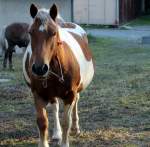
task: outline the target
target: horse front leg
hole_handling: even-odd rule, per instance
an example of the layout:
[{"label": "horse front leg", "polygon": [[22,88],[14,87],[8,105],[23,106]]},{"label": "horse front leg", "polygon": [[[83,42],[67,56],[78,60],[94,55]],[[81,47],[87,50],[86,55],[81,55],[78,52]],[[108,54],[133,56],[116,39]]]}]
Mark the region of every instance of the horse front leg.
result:
[{"label": "horse front leg", "polygon": [[79,135],[80,133],[79,122],[78,109],[78,102],[80,97],[79,93],[77,93],[74,106],[73,108],[72,117],[72,124],[71,131],[71,135]]},{"label": "horse front leg", "polygon": [[72,123],[72,111],[74,104],[75,95],[77,95],[73,92],[69,92],[67,96],[67,98],[64,102],[64,111],[63,126],[63,132],[62,139],[62,143],[61,147],[69,147],[69,136],[70,130]]},{"label": "horse front leg", "polygon": [[35,97],[35,106],[37,114],[37,123],[39,131],[39,135],[40,139],[38,147],[49,147],[48,140],[48,119],[47,115],[46,106],[47,105],[43,100],[38,97]]},{"label": "horse front leg", "polygon": [[53,113],[54,121],[54,126],[52,138],[53,142],[57,142],[55,143],[60,144],[62,140],[62,134],[59,118],[59,103],[57,98],[55,98],[55,102],[53,103],[52,104]]}]

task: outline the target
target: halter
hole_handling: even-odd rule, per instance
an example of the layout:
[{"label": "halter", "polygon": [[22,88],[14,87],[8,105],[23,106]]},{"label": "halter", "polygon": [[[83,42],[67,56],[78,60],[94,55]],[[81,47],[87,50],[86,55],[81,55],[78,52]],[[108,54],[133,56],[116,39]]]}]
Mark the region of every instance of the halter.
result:
[{"label": "halter", "polygon": [[[64,82],[64,76],[63,76],[62,67],[59,59],[58,56],[55,57],[57,58],[58,64],[59,65],[59,69],[60,69],[60,75],[54,72],[51,69],[49,69],[49,73],[53,75],[58,78],[58,80],[60,83],[63,83]],[[62,41],[60,39],[58,34],[58,41],[57,41],[57,46],[58,46],[58,48],[60,48],[61,49],[62,48],[62,45],[63,44]],[[47,88],[47,80],[48,80],[48,77],[47,77],[43,80],[42,85],[43,85],[43,88]],[[60,75],[62,75],[60,76]]]}]

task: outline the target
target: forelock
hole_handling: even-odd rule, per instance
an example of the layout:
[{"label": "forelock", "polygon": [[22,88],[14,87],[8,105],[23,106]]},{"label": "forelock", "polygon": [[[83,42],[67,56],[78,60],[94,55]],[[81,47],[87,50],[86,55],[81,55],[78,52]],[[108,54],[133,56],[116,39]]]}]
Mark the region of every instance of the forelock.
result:
[{"label": "forelock", "polygon": [[46,20],[49,19],[49,10],[47,9],[42,9],[44,8],[40,9],[39,9],[37,14],[36,17],[37,19],[38,17],[41,21],[41,22],[45,23]]},{"label": "forelock", "polygon": [[51,25],[54,23],[51,18],[49,14],[49,10],[44,8],[40,9],[39,9],[37,14],[35,18],[36,20],[36,18],[40,20],[41,21],[41,25],[40,23],[39,30],[41,31],[43,31],[47,28],[45,27],[47,22],[48,21],[53,23]]}]

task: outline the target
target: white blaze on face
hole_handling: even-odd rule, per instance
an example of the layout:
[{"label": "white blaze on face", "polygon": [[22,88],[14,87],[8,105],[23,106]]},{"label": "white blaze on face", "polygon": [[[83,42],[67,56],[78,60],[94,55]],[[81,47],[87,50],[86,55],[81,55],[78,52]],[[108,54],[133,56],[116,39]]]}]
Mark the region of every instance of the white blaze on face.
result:
[{"label": "white blaze on face", "polygon": [[[60,39],[68,44],[72,51],[75,56],[80,68],[80,78],[81,76],[80,85],[82,82],[83,86],[83,89],[87,87],[91,81],[93,77],[94,73],[94,70],[92,58],[90,61],[87,61],[79,44],[75,39],[69,32],[73,32],[72,31],[72,30],[70,31],[68,28],[67,30],[64,28],[59,28]],[[74,28],[74,33],[76,34],[80,34],[80,35],[82,34],[76,30],[76,32]]]},{"label": "white blaze on face", "polygon": [[41,24],[39,28],[39,31],[44,32],[45,28],[43,24]]},{"label": "white blaze on face", "polygon": [[29,61],[30,59],[32,54],[31,45],[32,44],[29,44],[25,52],[23,59],[23,72],[25,79],[27,82],[27,83],[31,84],[31,81],[28,74],[27,73],[25,66],[25,65],[27,58],[28,53],[29,55]]},{"label": "white blaze on face", "polygon": [[49,14],[49,10],[44,8],[40,9],[39,9],[37,14],[36,17],[37,18],[39,18],[42,22],[42,23],[39,27],[39,31],[43,31],[42,32],[45,30],[45,23],[48,18]]}]

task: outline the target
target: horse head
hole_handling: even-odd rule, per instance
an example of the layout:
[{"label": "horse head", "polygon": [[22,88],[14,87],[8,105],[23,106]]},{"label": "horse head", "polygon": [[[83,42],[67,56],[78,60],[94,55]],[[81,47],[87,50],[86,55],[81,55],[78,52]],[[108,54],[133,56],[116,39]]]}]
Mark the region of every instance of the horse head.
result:
[{"label": "horse head", "polygon": [[58,41],[58,27],[56,23],[56,19],[58,11],[57,8],[57,7],[54,3],[53,6],[49,9],[51,10],[42,9],[38,9],[33,3],[30,8],[30,14],[33,19],[33,22],[29,30],[29,31],[31,38],[32,57],[33,60],[32,65],[32,73],[37,76],[41,76],[43,77],[48,75],[49,67],[51,60],[53,56],[56,52],[56,49]]}]

